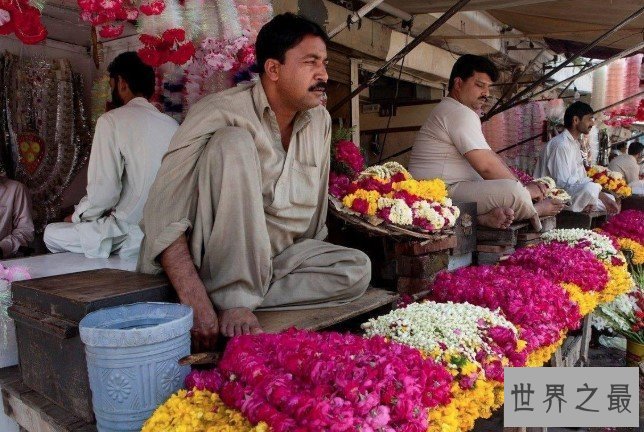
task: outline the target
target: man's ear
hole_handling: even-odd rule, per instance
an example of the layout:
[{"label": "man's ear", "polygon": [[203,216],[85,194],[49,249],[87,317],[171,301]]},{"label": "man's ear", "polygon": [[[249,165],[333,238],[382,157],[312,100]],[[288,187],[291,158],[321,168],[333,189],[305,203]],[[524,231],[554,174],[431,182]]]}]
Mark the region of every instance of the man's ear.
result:
[{"label": "man's ear", "polygon": [[264,67],[265,75],[272,81],[276,81],[279,77],[279,72],[281,65],[279,61],[275,59],[270,59],[270,58],[265,61]]},{"label": "man's ear", "polygon": [[121,77],[120,76],[116,79],[118,79],[118,85],[117,83],[118,89],[118,91],[123,94],[124,93],[128,92],[130,90],[129,87],[128,83]]},{"label": "man's ear", "polygon": [[458,90],[460,90],[462,87],[463,83],[463,79],[460,77],[456,77],[454,80],[453,85],[453,89]]}]

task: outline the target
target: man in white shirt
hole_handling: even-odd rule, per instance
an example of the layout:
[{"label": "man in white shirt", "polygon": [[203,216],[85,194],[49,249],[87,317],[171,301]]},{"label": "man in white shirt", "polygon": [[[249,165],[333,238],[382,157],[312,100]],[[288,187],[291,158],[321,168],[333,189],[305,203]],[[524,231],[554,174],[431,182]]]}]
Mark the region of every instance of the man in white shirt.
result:
[{"label": "man in white shirt", "polygon": [[51,252],[65,252],[83,253],[90,258],[106,258],[113,252],[118,252],[121,257],[130,258],[138,255],[143,234],[138,226],[149,191],[171,139],[178,126],[177,122],[170,117],[158,111],[148,100],[154,93],[155,77],[153,69],[141,61],[134,51],[118,55],[108,67],[112,92],[112,104],[116,107],[101,116],[97,121],[88,168],[87,194],[76,206],[73,214],[65,218],[65,222],[47,225],[44,235],[45,244]]},{"label": "man in white shirt", "polygon": [[590,131],[594,124],[593,110],[591,106],[578,100],[567,108],[564,115],[564,125],[566,129],[562,133],[551,139],[543,150],[538,160],[534,175],[538,177],[547,176],[553,178],[558,186],[566,190],[572,199],[568,209],[575,212],[599,210],[614,214],[619,211],[619,207],[612,196],[601,191],[601,186],[593,181],[587,176],[583,161],[579,139],[582,134],[586,134]]},{"label": "man in white shirt", "polygon": [[506,228],[515,220],[530,219],[536,228],[540,229],[539,217],[557,214],[564,207],[558,200],[544,199],[544,186],[534,182],[524,187],[503,161],[489,146],[482,132],[481,122],[477,113],[488,98],[490,85],[498,79],[498,69],[488,58],[472,55],[463,55],[457,61],[452,70],[449,82],[449,94],[433,110],[417,136],[411,154],[409,169],[415,179],[441,178],[445,181],[450,195],[454,200],[476,202],[479,224],[495,228]]},{"label": "man in white shirt", "polygon": [[640,180],[640,164],[644,148],[644,144],[636,141],[631,143],[628,147],[627,153],[618,156],[610,162],[608,168],[612,171],[618,172],[622,174],[628,184],[632,189],[632,193],[635,195],[642,195],[644,190],[644,180]]}]

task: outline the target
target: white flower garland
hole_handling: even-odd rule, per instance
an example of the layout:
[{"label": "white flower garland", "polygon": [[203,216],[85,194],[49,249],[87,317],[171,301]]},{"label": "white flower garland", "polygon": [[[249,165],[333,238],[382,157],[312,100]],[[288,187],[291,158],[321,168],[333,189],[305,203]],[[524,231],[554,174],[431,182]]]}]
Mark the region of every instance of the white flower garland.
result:
[{"label": "white flower garland", "polygon": [[367,336],[381,335],[407,345],[412,346],[428,354],[439,353],[439,357],[447,361],[452,354],[460,354],[476,365],[481,366],[476,359],[477,352],[482,349],[487,353],[498,356],[489,345],[481,331],[481,327],[490,327],[501,326],[509,329],[517,336],[518,332],[514,324],[502,317],[498,311],[494,311],[467,303],[448,303],[426,302],[422,303],[413,303],[404,308],[394,310],[387,314],[370,320],[362,325]]},{"label": "white flower garland", "polygon": [[383,197],[378,199],[378,209],[390,208],[389,221],[390,222],[400,225],[412,225],[413,221],[413,217],[412,210],[403,199],[395,199]]},{"label": "white flower garland", "polygon": [[396,162],[387,162],[381,165],[376,165],[369,167],[362,171],[358,178],[359,180],[368,177],[379,177],[383,179],[388,179],[400,172],[404,174],[406,178],[411,178],[411,176],[407,170],[400,164]]},{"label": "white flower garland", "polygon": [[589,246],[583,248],[588,250],[600,259],[605,260],[609,259],[613,256],[618,256],[619,252],[613,245],[609,238],[591,230],[575,228],[576,229],[555,229],[542,234],[543,241],[547,243],[557,241],[566,243],[570,245],[574,246],[583,241],[591,242]]}]

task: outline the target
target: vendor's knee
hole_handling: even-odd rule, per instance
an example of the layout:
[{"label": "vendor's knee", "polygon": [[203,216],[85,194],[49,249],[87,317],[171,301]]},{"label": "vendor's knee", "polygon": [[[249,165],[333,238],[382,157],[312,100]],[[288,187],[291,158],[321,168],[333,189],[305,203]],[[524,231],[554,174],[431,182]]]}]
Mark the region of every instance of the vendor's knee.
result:
[{"label": "vendor's knee", "polygon": [[370,258],[363,252],[358,250],[353,250],[355,257],[355,270],[356,271],[352,272],[354,276],[350,282],[353,287],[357,290],[365,291],[370,283],[372,270]]}]

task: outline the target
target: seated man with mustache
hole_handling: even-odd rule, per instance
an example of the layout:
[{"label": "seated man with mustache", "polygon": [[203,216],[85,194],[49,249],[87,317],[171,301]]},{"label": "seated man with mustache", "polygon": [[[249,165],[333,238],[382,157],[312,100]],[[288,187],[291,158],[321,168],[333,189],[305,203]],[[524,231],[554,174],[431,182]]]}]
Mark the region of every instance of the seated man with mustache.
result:
[{"label": "seated man with mustache", "polygon": [[515,220],[530,219],[536,229],[541,230],[539,217],[555,215],[562,210],[564,204],[556,200],[544,199],[545,187],[537,182],[523,186],[504,162],[489,146],[482,132],[481,122],[477,113],[488,98],[490,85],[497,80],[499,73],[495,65],[488,58],[472,55],[463,55],[456,62],[452,70],[448,87],[449,93],[432,111],[416,138],[410,157],[409,170],[416,179],[442,178],[445,182],[450,196],[456,201],[477,203],[478,222],[484,226],[495,228],[507,228]]},{"label": "seated man with mustache", "polygon": [[324,242],[326,235],[327,195],[330,161],[331,118],[320,104],[327,82],[327,36],[318,25],[288,12],[275,17],[260,30],[255,44],[260,77],[259,82],[234,88],[204,98],[193,106],[170,144],[146,204],[142,226],[145,235],[138,266],[145,273],[165,271],[183,303],[194,309],[193,346],[196,351],[212,349],[219,333],[228,336],[262,332],[253,309],[299,309],[332,306],[354,300],[364,293],[370,281],[370,261],[364,253]]}]

